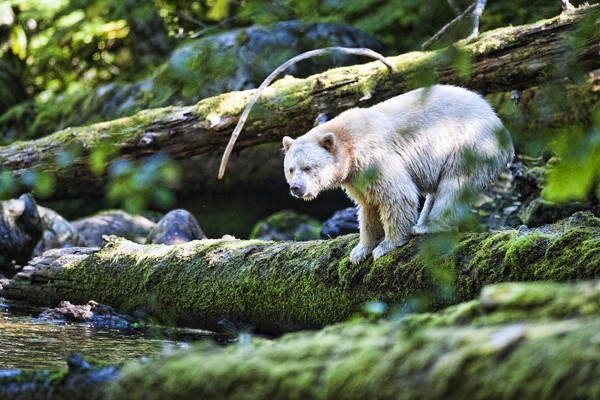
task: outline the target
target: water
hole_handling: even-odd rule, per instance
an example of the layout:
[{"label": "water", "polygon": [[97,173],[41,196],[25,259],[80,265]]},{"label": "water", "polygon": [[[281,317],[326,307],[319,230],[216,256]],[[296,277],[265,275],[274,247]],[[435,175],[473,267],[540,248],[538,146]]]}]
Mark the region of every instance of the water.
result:
[{"label": "water", "polygon": [[190,342],[198,340],[221,340],[224,339],[210,332],[198,330],[182,330],[155,328],[135,329],[101,329],[85,324],[72,324],[40,322],[35,318],[43,309],[33,308],[0,299],[0,370],[25,369],[54,369],[66,366],[66,356],[72,352],[77,352],[88,358],[93,358],[114,364],[133,359],[150,356],[175,349],[187,348]]}]

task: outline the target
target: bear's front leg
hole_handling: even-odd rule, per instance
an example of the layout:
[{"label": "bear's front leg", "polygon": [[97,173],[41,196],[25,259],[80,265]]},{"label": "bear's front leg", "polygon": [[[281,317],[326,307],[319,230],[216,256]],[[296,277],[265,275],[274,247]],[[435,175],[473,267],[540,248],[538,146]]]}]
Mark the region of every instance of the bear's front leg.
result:
[{"label": "bear's front leg", "polygon": [[376,206],[365,204],[361,204],[359,207],[358,215],[360,234],[359,244],[353,248],[350,254],[350,259],[351,263],[356,264],[364,260],[369,257],[384,233],[383,227]]}]

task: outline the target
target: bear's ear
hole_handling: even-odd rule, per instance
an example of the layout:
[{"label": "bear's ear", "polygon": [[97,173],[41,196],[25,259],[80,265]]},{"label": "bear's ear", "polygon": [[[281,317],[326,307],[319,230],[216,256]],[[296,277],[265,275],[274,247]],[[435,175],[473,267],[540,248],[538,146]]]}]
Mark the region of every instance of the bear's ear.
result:
[{"label": "bear's ear", "polygon": [[336,143],[336,139],[334,134],[330,132],[327,132],[320,138],[319,143],[325,149],[330,152],[332,151]]},{"label": "bear's ear", "polygon": [[291,145],[294,143],[294,139],[288,136],[285,136],[283,139],[283,148],[285,153],[287,153]]}]

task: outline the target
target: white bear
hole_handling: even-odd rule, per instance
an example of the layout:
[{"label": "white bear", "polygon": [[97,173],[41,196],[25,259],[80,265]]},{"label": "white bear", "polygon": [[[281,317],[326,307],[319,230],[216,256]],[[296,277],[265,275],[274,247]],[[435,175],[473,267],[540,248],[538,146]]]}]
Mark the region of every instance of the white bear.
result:
[{"label": "white bear", "polygon": [[[456,229],[457,224],[468,215],[474,195],[497,176],[514,157],[513,145],[509,134],[487,101],[477,94],[464,88],[445,85],[437,85],[415,90],[367,108],[356,108],[345,111],[335,118],[316,127],[295,140],[287,136],[283,138],[285,175],[293,196],[312,201],[322,190],[342,187],[359,206],[360,241],[350,254],[350,261],[357,264],[371,255],[376,259],[407,242],[411,235]],[[426,198],[419,216],[419,196]]]}]

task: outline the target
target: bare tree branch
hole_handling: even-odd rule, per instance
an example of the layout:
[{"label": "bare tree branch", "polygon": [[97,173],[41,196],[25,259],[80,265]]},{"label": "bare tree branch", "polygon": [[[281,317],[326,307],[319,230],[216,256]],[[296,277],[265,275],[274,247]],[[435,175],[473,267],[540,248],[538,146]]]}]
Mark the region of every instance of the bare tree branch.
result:
[{"label": "bare tree branch", "polygon": [[392,73],[395,68],[380,54],[370,49],[364,48],[329,47],[305,52],[292,58],[281,65],[266,78],[255,92],[242,114],[232,134],[229,142],[224,152],[217,177],[222,180],[226,166],[234,145],[254,104],[255,104],[258,98],[267,86],[282,72],[290,66],[302,60],[316,56],[330,53],[334,51],[350,54],[367,56],[379,60],[385,64]]},{"label": "bare tree branch", "polygon": [[487,0],[477,0],[477,4],[474,11],[473,12],[472,16],[473,20],[473,29],[471,33],[467,38],[467,39],[471,39],[477,37],[479,33],[479,20],[485,8],[485,7]]},{"label": "bare tree branch", "polygon": [[476,8],[477,2],[473,2],[462,14],[459,15],[443,27],[433,36],[426,42],[421,46],[421,50],[426,50],[434,43],[438,40],[454,25],[463,19],[468,15]]},{"label": "bare tree branch", "polygon": [[568,11],[573,9],[575,8],[571,5],[569,0],[561,0],[561,4],[563,11]]}]

